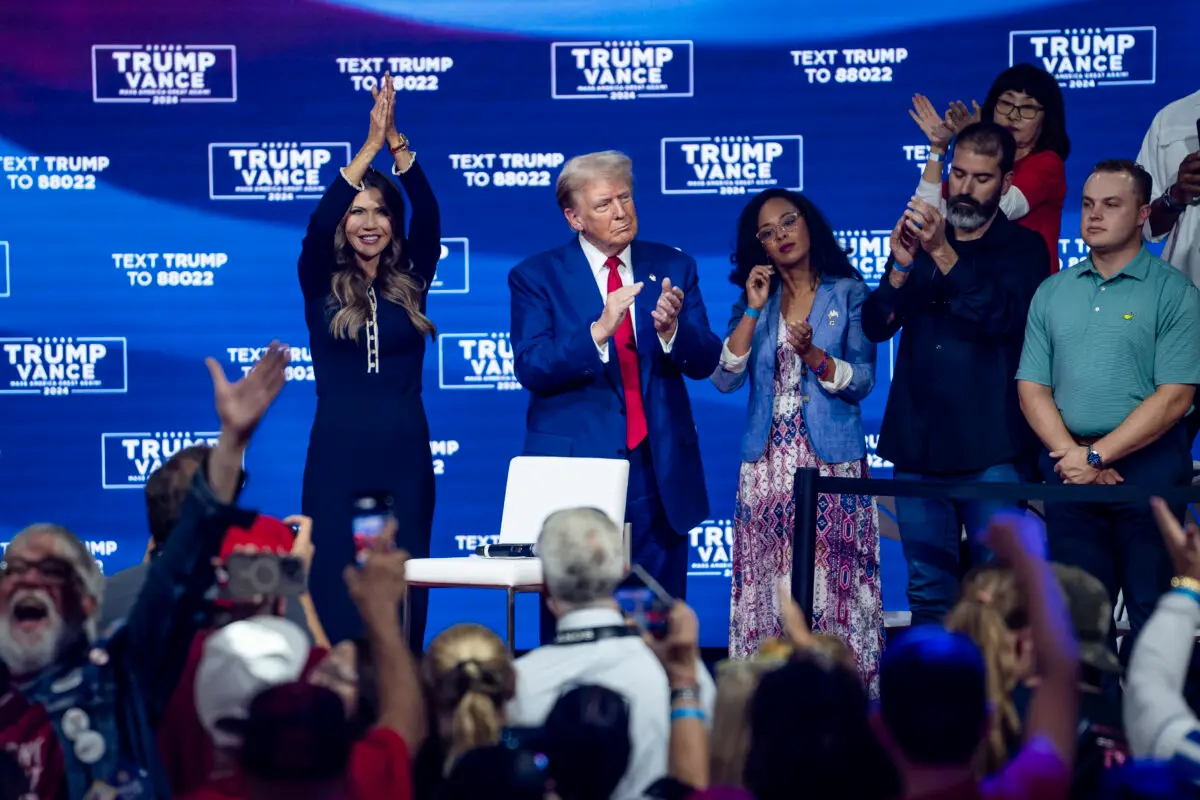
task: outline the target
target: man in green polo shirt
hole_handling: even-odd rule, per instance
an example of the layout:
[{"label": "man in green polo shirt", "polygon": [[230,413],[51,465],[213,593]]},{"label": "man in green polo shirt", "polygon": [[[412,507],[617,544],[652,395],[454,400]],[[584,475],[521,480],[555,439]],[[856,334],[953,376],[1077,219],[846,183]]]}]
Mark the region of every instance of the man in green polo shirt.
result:
[{"label": "man in green polo shirt", "polygon": [[[1200,292],[1183,274],[1145,250],[1141,229],[1150,212],[1151,178],[1142,167],[1125,159],[1099,162],[1084,187],[1080,233],[1092,251],[1088,259],[1047,279],[1038,289],[1030,309],[1017,379],[1022,411],[1046,448],[1041,464],[1046,480],[1082,484],[1122,482],[1152,488],[1191,483],[1190,445],[1181,420],[1191,407],[1196,385],[1200,383]],[[1171,562],[1155,527],[1148,503],[1130,504],[1048,503],[1045,511],[1051,560],[1083,568],[1101,580],[1113,599],[1123,589],[1134,637],[1171,581]]]}]

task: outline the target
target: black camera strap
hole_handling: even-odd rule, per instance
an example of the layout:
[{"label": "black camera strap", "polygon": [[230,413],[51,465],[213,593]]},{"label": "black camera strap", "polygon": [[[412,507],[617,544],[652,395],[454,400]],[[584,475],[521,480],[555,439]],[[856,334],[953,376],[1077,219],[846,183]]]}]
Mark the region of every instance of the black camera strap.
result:
[{"label": "black camera strap", "polygon": [[626,637],[640,637],[641,633],[635,628],[625,625],[606,626],[562,631],[557,633],[553,645],[568,645],[597,642],[606,639]]}]

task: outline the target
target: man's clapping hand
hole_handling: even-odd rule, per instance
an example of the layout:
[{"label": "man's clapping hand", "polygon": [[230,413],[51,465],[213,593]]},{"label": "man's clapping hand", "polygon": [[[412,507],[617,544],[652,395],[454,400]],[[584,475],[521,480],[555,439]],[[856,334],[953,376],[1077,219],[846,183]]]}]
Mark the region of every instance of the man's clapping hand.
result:
[{"label": "man's clapping hand", "polygon": [[656,306],[651,313],[657,331],[661,338],[668,341],[673,337],[677,326],[679,312],[682,308],[683,291],[677,287],[673,287],[669,278],[663,278],[662,283],[662,290]]},{"label": "man's clapping hand", "polygon": [[630,285],[624,286],[609,293],[601,316],[592,326],[593,339],[598,346],[602,345],[614,336],[637,296],[645,285],[641,281]]}]

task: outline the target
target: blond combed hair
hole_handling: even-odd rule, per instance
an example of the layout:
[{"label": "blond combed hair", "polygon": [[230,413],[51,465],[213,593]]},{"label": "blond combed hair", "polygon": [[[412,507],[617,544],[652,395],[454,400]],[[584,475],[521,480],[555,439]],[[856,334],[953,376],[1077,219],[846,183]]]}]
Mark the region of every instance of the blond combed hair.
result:
[{"label": "blond combed hair", "polygon": [[1017,662],[1012,633],[1014,624],[1022,625],[1027,613],[1027,601],[1011,570],[997,567],[986,567],[972,572],[963,582],[960,599],[946,618],[945,626],[948,630],[963,633],[970,637],[980,649],[985,663],[987,698],[993,710],[984,748],[982,771],[987,775],[1008,763],[1010,756],[1008,742],[1020,738],[1021,722],[1011,695],[1021,677],[1017,671]]},{"label": "blond combed hair", "polygon": [[[402,307],[421,336],[436,336],[436,327],[421,309],[422,299],[427,288],[425,281],[414,273],[404,251],[404,224],[403,199],[388,179],[371,170],[362,178],[365,190],[375,189],[379,192],[391,219],[392,233],[388,248],[380,255],[376,274],[381,286],[377,293],[379,298]],[[338,266],[331,279],[331,291],[327,306],[331,314],[329,328],[334,338],[356,341],[371,316],[371,302],[367,292],[372,282],[358,264],[356,255],[346,236],[347,210],[334,234],[335,260]]]},{"label": "blond combed hair", "polygon": [[470,750],[498,744],[505,723],[504,707],[515,695],[516,675],[511,655],[502,640],[488,628],[474,623],[462,623],[447,629],[431,642],[421,664],[422,680],[447,753],[443,769],[447,775],[459,757]]},{"label": "blond combed hair", "polygon": [[622,152],[614,150],[607,150],[573,157],[564,165],[556,181],[556,198],[560,208],[564,210],[575,207],[578,200],[578,194],[588,182],[599,179],[609,179],[633,187],[632,160]]}]

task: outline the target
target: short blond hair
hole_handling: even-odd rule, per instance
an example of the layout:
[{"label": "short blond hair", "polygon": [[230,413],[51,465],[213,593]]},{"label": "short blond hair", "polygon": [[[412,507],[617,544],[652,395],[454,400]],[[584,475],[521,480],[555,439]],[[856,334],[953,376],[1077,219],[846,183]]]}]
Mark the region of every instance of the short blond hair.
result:
[{"label": "short blond hair", "polygon": [[556,197],[561,210],[566,210],[575,207],[578,194],[589,181],[606,178],[615,181],[624,182],[632,188],[633,183],[632,160],[622,152],[614,150],[608,150],[576,156],[567,161],[560,172],[556,184]]}]

